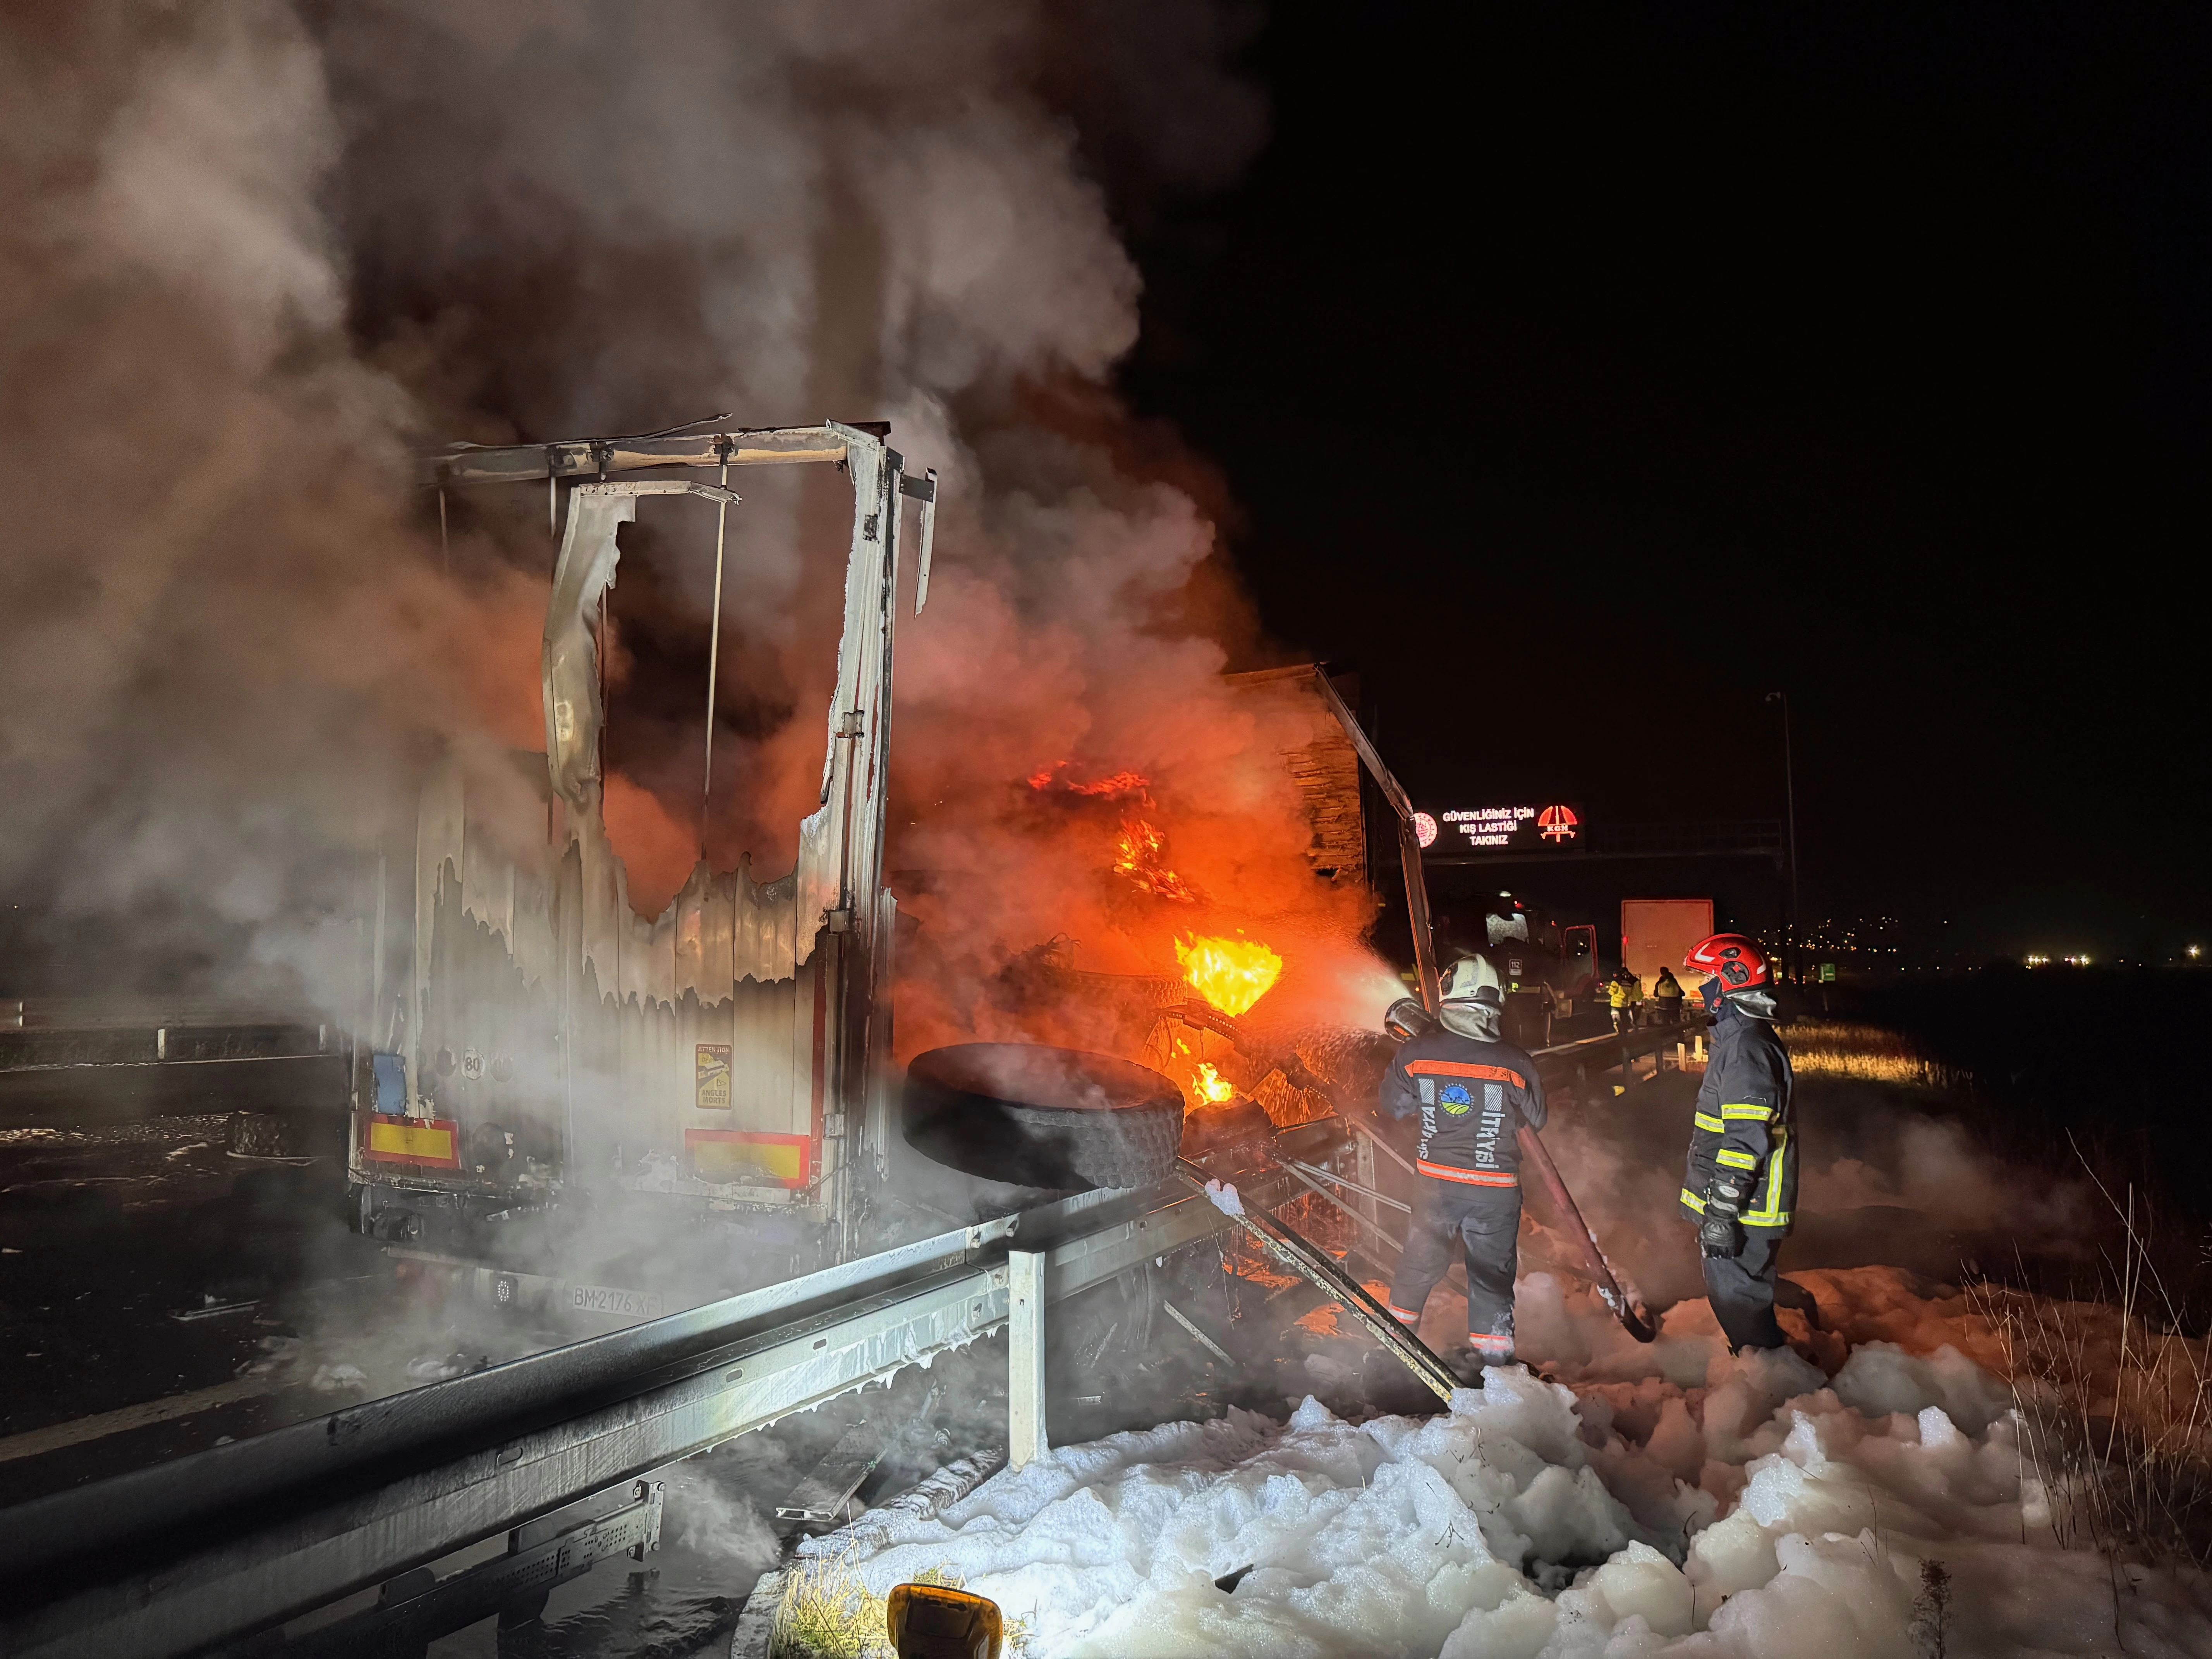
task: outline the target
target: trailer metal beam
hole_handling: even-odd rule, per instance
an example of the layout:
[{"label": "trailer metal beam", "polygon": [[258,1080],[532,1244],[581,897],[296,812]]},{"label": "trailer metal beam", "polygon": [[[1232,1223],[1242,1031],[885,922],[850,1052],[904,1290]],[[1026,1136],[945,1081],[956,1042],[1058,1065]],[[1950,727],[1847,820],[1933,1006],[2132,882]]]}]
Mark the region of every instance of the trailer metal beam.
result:
[{"label": "trailer metal beam", "polygon": [[1422,1006],[1432,1013],[1440,1006],[1440,990],[1421,849],[1415,824],[1415,811],[1407,793],[1389,769],[1377,750],[1350,708],[1344,702],[1318,663],[1312,669],[1315,684],[1397,817],[1396,836],[1407,900],[1408,917]]},{"label": "trailer metal beam", "polygon": [[432,486],[528,482],[550,477],[600,478],[615,472],[668,466],[710,467],[842,462],[848,441],[878,440],[888,434],[887,422],[828,422],[819,426],[790,428],[719,428],[678,435],[562,441],[544,444],[493,447],[462,445],[423,456],[422,483]]}]

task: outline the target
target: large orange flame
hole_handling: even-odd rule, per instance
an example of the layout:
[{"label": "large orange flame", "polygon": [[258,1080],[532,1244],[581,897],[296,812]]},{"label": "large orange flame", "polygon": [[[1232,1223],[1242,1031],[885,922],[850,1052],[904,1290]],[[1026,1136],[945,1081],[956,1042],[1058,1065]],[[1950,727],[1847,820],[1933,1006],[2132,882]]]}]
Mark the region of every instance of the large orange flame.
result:
[{"label": "large orange flame", "polygon": [[1212,1062],[1200,1061],[1196,1066],[1191,1086],[1200,1102],[1206,1104],[1219,1104],[1230,1101],[1235,1095],[1235,1086],[1219,1073]]},{"label": "large orange flame", "polygon": [[1187,945],[1179,939],[1175,945],[1185,980],[1212,1006],[1234,1018],[1248,1012],[1276,982],[1283,965],[1283,958],[1263,944],[1248,939],[1198,936]]},{"label": "large orange flame", "polygon": [[1200,896],[1193,886],[1164,863],[1166,840],[1162,831],[1142,818],[1126,822],[1116,841],[1115,872],[1130,877],[1137,885],[1159,896],[1186,902],[1195,902]]}]

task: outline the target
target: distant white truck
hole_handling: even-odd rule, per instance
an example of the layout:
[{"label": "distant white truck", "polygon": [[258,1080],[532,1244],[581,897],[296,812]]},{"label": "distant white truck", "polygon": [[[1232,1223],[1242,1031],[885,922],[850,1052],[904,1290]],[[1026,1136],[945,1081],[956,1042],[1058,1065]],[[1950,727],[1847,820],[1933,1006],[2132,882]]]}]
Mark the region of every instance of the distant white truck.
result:
[{"label": "distant white truck", "polygon": [[1682,968],[1688,950],[1714,932],[1714,904],[1710,898],[1625,899],[1621,905],[1621,961],[1649,991],[1661,968],[1673,968],[1688,995],[1694,995],[1704,976]]}]

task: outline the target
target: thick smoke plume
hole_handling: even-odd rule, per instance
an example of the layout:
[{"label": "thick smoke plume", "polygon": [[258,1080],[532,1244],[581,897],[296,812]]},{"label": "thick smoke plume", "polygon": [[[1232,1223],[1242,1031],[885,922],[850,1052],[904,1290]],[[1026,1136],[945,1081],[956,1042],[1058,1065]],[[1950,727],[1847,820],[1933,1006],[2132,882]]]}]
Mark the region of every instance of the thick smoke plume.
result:
[{"label": "thick smoke plume", "polygon": [[404,388],[364,361],[348,337],[344,252],[316,203],[343,145],[316,45],[295,16],[269,6],[135,11],[94,6],[14,13],[0,64],[6,81],[0,323],[5,440],[15,459],[15,497],[7,516],[9,604],[0,612],[0,885],[58,926],[57,956],[155,975],[221,960],[234,984],[307,985],[343,951],[314,926],[339,911],[357,872],[349,852],[368,842],[422,732],[475,745],[474,726],[453,718],[467,641],[506,597],[495,577],[459,590],[439,582],[410,520],[403,436],[413,413]]},{"label": "thick smoke plume", "polygon": [[[1308,831],[1276,751],[1299,739],[1235,702],[1217,677],[1256,642],[1217,550],[1218,493],[1170,441],[1128,420],[1110,385],[1137,332],[1139,285],[1099,179],[1125,201],[1220,185],[1251,155],[1263,128],[1256,96],[1223,68],[1249,20],[1202,6],[921,3],[872,7],[234,2],[183,8],[102,4],[18,13],[6,25],[0,331],[16,497],[8,518],[12,598],[0,617],[0,875],[21,936],[81,971],[354,1006],[364,852],[404,843],[426,757],[450,744],[483,785],[518,776],[507,751],[541,747],[535,662],[550,551],[542,491],[455,493],[441,519],[409,463],[421,447],[641,432],[726,410],[738,425],[887,417],[913,466],[936,465],[946,489],[929,611],[900,642],[895,864],[940,975],[915,1026],[951,1031],[1011,953],[1070,933],[1091,965],[1171,972],[1175,927],[1259,917],[1341,940],[1363,921],[1347,896],[1317,898],[1303,857]],[[837,620],[836,490],[749,474],[732,522],[712,811],[698,808],[711,553],[704,517],[658,502],[641,517],[613,602],[611,823],[640,908],[658,909],[699,855],[781,871],[814,799]],[[1207,907],[1137,914],[1109,879],[1119,810],[1072,811],[1023,781],[1062,762],[1075,780],[1133,771]],[[512,783],[518,836],[530,833],[531,799]]]}]

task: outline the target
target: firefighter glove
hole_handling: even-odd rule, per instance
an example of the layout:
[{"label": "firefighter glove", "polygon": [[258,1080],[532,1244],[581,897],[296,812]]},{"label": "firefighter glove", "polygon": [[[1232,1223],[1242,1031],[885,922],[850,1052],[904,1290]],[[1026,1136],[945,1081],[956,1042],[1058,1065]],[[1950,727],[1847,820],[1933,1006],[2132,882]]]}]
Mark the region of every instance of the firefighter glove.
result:
[{"label": "firefighter glove", "polygon": [[1705,1194],[1705,1209],[1698,1236],[1702,1254],[1708,1258],[1734,1258],[1741,1254],[1746,1239],[1737,1220],[1747,1190],[1724,1176],[1716,1175]]}]

